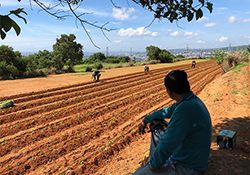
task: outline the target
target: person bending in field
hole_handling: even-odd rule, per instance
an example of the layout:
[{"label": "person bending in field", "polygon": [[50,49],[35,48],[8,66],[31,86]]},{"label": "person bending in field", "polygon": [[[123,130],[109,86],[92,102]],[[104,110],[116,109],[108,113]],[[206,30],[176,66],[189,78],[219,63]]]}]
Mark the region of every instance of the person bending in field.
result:
[{"label": "person bending in field", "polygon": [[194,60],[193,59],[191,67],[194,68],[196,67],[196,61]]},{"label": "person bending in field", "polygon": [[[177,102],[169,107],[158,110],[149,115],[146,115],[139,126],[139,133],[144,134],[148,124],[156,123],[158,121],[165,121],[166,118],[170,118],[170,120],[167,127],[159,127],[151,128],[151,133],[152,133],[150,150],[149,161],[135,172],[134,175],[198,175],[202,174],[206,171],[208,164],[208,159],[210,151],[211,137],[211,121],[209,112],[203,102],[191,91],[186,72],[182,70],[175,70],[168,73],[165,78],[164,82],[168,96]],[[163,122],[158,123],[164,124]]]},{"label": "person bending in field", "polygon": [[148,73],[149,71],[149,67],[148,66],[144,66],[144,73]]},{"label": "person bending in field", "polygon": [[92,76],[94,80],[95,81],[99,81],[99,77],[100,79],[101,74],[99,70],[94,70]]}]

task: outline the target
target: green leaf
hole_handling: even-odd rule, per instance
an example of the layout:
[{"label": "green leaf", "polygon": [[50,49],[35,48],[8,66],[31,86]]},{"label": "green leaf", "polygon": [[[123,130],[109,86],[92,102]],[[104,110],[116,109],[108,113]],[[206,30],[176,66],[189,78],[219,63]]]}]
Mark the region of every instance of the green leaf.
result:
[{"label": "green leaf", "polygon": [[17,35],[19,35],[21,30],[17,23],[13,20],[11,19],[12,26],[14,29]]},{"label": "green leaf", "polygon": [[16,16],[24,20],[25,24],[27,24],[27,20],[23,17],[17,14],[16,15]]},{"label": "green leaf", "polygon": [[171,11],[169,9],[168,11],[164,13],[163,17],[166,18],[170,15]]},{"label": "green leaf", "polygon": [[4,39],[6,37],[6,33],[1,30],[0,31],[1,39]]},{"label": "green leaf", "polygon": [[20,8],[15,10],[10,11],[10,14],[13,14],[19,18],[23,19],[25,23],[27,23],[26,19],[22,16],[21,17],[20,13],[23,13],[27,15],[27,13],[22,9],[24,8]]},{"label": "green leaf", "polygon": [[11,20],[8,16],[2,16],[1,19],[1,25],[5,32],[7,32],[11,29],[12,25]]},{"label": "green leaf", "polygon": [[213,4],[209,2],[205,3],[207,4],[207,9],[208,9],[211,14],[213,9]]},{"label": "green leaf", "polygon": [[141,0],[140,1],[140,5],[141,3],[142,7],[146,7],[145,6],[147,3],[147,1]]},{"label": "green leaf", "polygon": [[198,0],[202,5],[203,7],[204,5],[204,0]]},{"label": "green leaf", "polygon": [[190,5],[194,4],[193,3],[193,0],[188,0]]},{"label": "green leaf", "polygon": [[203,13],[201,9],[198,9],[196,12],[196,20],[199,20],[197,19],[202,18],[203,14]]},{"label": "green leaf", "polygon": [[187,18],[189,23],[193,18],[194,16],[194,13],[190,11],[189,12]]},{"label": "green leaf", "polygon": [[27,13],[22,9],[24,8],[19,8],[15,10],[11,10],[10,13],[12,14],[16,14],[25,13],[27,16]]}]

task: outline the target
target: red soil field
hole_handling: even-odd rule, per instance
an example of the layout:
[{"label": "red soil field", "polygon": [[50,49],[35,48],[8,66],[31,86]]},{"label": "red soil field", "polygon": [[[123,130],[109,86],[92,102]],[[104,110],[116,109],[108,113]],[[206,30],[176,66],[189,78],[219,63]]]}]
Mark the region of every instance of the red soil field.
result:
[{"label": "red soil field", "polygon": [[14,99],[16,105],[14,107],[0,111],[0,175],[21,174],[93,174],[106,165],[106,162],[112,159],[116,154],[124,149],[138,139],[137,126],[144,115],[162,107],[169,105],[174,102],[167,95],[163,82],[163,78],[169,70],[176,69],[184,69],[188,74],[190,83],[193,91],[197,94],[210,82],[216,77],[222,75],[222,69],[213,61],[199,62],[196,68],[191,68],[190,64],[172,67],[161,68],[152,70],[147,74],[140,72],[103,79],[99,82],[89,82],[66,86],[34,92],[14,95],[7,97],[2,97],[0,100],[8,99]]}]

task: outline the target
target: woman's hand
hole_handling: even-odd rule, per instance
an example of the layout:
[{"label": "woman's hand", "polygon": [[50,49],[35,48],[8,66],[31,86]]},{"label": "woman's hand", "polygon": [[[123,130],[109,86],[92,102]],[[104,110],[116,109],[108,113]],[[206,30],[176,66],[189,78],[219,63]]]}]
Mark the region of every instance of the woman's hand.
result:
[{"label": "woman's hand", "polygon": [[140,134],[145,134],[146,133],[145,130],[147,128],[147,124],[143,122],[141,122],[138,127],[139,133]]}]

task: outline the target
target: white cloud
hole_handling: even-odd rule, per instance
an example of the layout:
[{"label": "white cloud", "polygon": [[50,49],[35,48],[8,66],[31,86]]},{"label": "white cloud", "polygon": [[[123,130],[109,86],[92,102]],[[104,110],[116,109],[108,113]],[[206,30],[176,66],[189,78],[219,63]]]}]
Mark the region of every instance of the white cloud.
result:
[{"label": "white cloud", "polygon": [[188,39],[192,38],[199,35],[198,34],[197,32],[192,32],[188,31],[182,32],[176,31],[168,30],[169,35],[173,37],[184,36]]},{"label": "white cloud", "polygon": [[117,43],[121,43],[123,41],[119,40],[116,40],[113,42]]},{"label": "white cloud", "polygon": [[[101,11],[97,9],[91,9],[79,8],[78,7],[77,12],[84,13],[89,13],[90,15],[94,14],[93,15],[101,16],[102,17],[106,17],[110,16],[110,14],[106,12]],[[66,10],[68,10],[67,8]]]},{"label": "white cloud", "polygon": [[209,18],[207,17],[204,17],[200,18],[196,21],[199,22],[205,22],[209,20]]},{"label": "white cloud", "polygon": [[216,25],[217,24],[213,22],[209,22],[205,24],[205,27],[212,27]]},{"label": "white cloud", "polygon": [[186,32],[185,31],[184,36],[192,36],[193,34],[193,32]]},{"label": "white cloud", "polygon": [[180,32],[176,31],[175,32],[171,32],[170,35],[171,36],[175,37],[180,35]]},{"label": "white cloud", "polygon": [[135,10],[134,8],[127,8],[129,9],[123,8],[113,8],[112,16],[117,19],[122,20],[128,19],[130,16]]},{"label": "white cloud", "polygon": [[241,21],[245,23],[250,22],[250,18],[246,18],[248,19],[244,19]]},{"label": "white cloud", "polygon": [[236,22],[237,20],[235,16],[231,16],[228,18],[228,22],[231,23],[231,24]]},{"label": "white cloud", "polygon": [[193,37],[198,35],[198,33],[194,32],[187,32],[187,30],[184,34],[184,36],[187,36],[187,38],[193,38]]},{"label": "white cloud", "polygon": [[226,7],[220,7],[217,9],[222,10],[228,10],[230,8]]},{"label": "white cloud", "polygon": [[152,32],[151,36],[155,36],[154,37],[158,36],[158,32]]},{"label": "white cloud", "polygon": [[137,36],[154,36],[152,37],[158,36],[158,32],[153,32],[146,29],[144,28],[146,27],[140,27],[135,29],[131,28],[123,29],[123,28],[118,31],[118,35],[121,36],[130,36],[128,37]]},{"label": "white cloud", "polygon": [[228,40],[228,37],[225,37],[224,36],[220,37],[217,41],[222,42],[224,42]]},{"label": "white cloud", "polygon": [[222,15],[226,13],[229,9],[228,7],[218,7],[213,10],[213,14],[220,15]]},{"label": "white cloud", "polygon": [[9,1],[4,1],[0,3],[1,5],[1,7],[8,6],[16,6],[18,5],[23,6],[27,6],[31,4],[27,1],[21,2],[23,3],[18,3],[17,1],[13,1],[7,0]]},{"label": "white cloud", "polygon": [[205,44],[206,42],[202,40],[198,40],[197,43],[201,44]]}]

